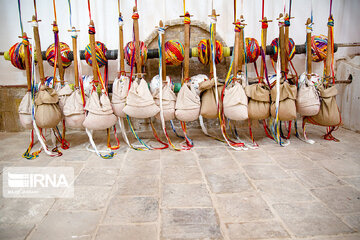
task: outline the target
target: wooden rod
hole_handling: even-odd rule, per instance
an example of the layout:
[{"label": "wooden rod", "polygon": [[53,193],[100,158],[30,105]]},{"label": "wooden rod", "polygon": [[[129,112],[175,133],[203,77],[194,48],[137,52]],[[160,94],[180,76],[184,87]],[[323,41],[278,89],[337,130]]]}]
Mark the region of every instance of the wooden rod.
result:
[{"label": "wooden rod", "polygon": [[[120,62],[120,70],[121,74],[124,74],[125,76],[125,72],[124,57],[124,48],[123,31],[123,25],[121,24],[119,24],[119,46],[120,54],[119,52]],[[120,17],[122,16],[120,12],[119,18]]]},{"label": "wooden rod", "polygon": [[[161,61],[162,67],[162,81],[165,82],[166,80],[166,69],[165,52],[165,31],[164,34],[161,34],[161,38],[162,44],[161,42],[162,54],[161,52],[162,56],[162,63]],[[159,25],[160,28],[163,28],[164,26],[162,20],[160,20]]]},{"label": "wooden rod", "polygon": [[[78,55],[77,46],[77,37],[72,37],[73,52],[74,58],[74,67],[75,83],[75,87],[78,88],[79,86],[79,73],[78,64],[77,53]],[[76,31],[75,27],[72,27],[72,30],[75,31]]]},{"label": "wooden rod", "polygon": [[[185,81],[188,81],[189,75],[189,65],[190,53],[189,55],[190,47],[190,24],[185,23],[184,26],[184,41],[185,45],[184,54],[185,54],[184,61],[184,77]],[[185,15],[187,15],[189,14],[187,11]]]},{"label": "wooden rod", "polygon": [[[239,56],[238,58],[239,52],[240,36],[241,35],[240,32],[235,31],[235,40],[233,53],[234,55],[233,74],[233,77],[236,78],[237,78],[238,67],[239,63]],[[236,22],[240,22],[239,18],[238,20],[237,18]]]},{"label": "wooden rod", "polygon": [[[24,44],[25,60],[25,65],[27,81],[28,92],[31,91],[31,71],[32,71],[30,62],[29,49],[30,46],[29,45],[25,46]],[[23,33],[23,37],[24,39],[27,38],[27,35],[24,31]]]},{"label": "wooden rod", "polygon": [[[37,63],[38,67],[41,84],[44,84],[45,80],[44,70],[42,58],[41,47],[39,32],[37,24],[33,27],[33,30],[36,48],[34,50],[36,54]],[[34,21],[38,22],[38,21],[35,15],[32,17],[32,21]]]},{"label": "wooden rod", "polygon": [[[57,51],[57,65],[59,69],[59,72],[61,85],[64,85],[64,68],[62,62],[61,54],[60,43],[59,37],[58,36]],[[56,28],[54,28],[54,32],[56,31],[58,32],[57,22],[55,21],[53,21],[53,26],[56,26]],[[54,67],[56,67],[55,65]]]},{"label": "wooden rod", "polygon": [[[244,28],[242,28],[240,32],[239,41],[239,56],[238,54],[239,61],[238,68],[239,66],[239,71],[242,72],[242,67],[245,62],[244,59],[244,44],[245,46],[244,39]],[[240,22],[243,23],[244,21],[243,15],[241,15],[240,18]]]},{"label": "wooden rod", "polygon": [[[312,78],[311,77],[310,75],[312,72],[312,62],[311,45],[311,31],[307,31],[306,38],[306,47],[307,65],[307,69],[308,79]],[[312,19],[308,18],[306,24],[306,25],[310,25],[311,24],[311,20]]]},{"label": "wooden rod", "polygon": [[[289,46],[289,26],[286,26],[285,24],[285,36],[284,40],[285,48],[285,69],[286,73],[288,72],[289,52],[290,51]],[[285,18],[285,19],[289,17],[288,13],[286,13]]]},{"label": "wooden rod", "polygon": [[[212,43],[214,48],[215,54],[216,56],[216,23],[214,23],[214,36],[213,43]],[[210,72],[212,75],[211,77],[213,77],[213,70],[214,71],[213,67],[212,54],[210,54],[210,62],[209,60],[210,66]],[[212,9],[212,17],[216,18],[215,19],[217,18],[216,11],[215,9]]]},{"label": "wooden rod", "polygon": [[[266,49],[267,33],[267,28],[262,28],[262,32],[261,45],[264,52],[265,57],[266,55]],[[264,68],[265,68],[263,60],[262,62],[261,60],[260,76],[262,80],[264,77]],[[265,16],[262,20],[262,21],[267,23],[267,19]]]},{"label": "wooden rod", "polygon": [[[140,50],[139,33],[139,28],[138,19],[136,18],[133,19],[134,26],[135,38],[135,51],[136,69],[137,73],[140,74],[141,72],[141,64],[142,66],[140,55]],[[133,9],[134,14],[136,11],[137,13],[137,9],[136,5]]]},{"label": "wooden rod", "polygon": [[[92,64],[93,74],[93,80],[95,83],[97,87],[98,84],[98,79],[97,64],[96,55],[95,38],[95,34],[89,34],[90,45],[91,53]],[[90,26],[95,27],[94,24],[93,20],[90,20]]]},{"label": "wooden rod", "polygon": [[[332,58],[332,54],[333,48],[332,50],[333,45],[331,37],[331,26],[328,25],[328,38],[327,49],[327,53],[325,65],[325,77],[329,78],[330,76],[331,78],[331,68]],[[331,17],[332,19],[332,14]]]},{"label": "wooden rod", "polygon": [[[279,28],[279,44],[280,46],[278,52],[280,51],[281,65],[281,71],[284,72],[285,72],[286,68],[285,58],[285,41],[284,30],[284,26],[282,23]],[[279,18],[280,19],[284,16],[282,15],[284,14],[280,13]]]}]

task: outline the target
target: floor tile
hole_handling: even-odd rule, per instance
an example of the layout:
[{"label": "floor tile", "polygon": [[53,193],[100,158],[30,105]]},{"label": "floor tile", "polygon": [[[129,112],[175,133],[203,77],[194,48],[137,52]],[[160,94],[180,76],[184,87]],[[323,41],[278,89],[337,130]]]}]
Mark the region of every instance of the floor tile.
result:
[{"label": "floor tile", "polygon": [[115,195],[158,195],[159,193],[159,176],[149,175],[151,176],[128,176],[124,175],[126,176],[121,176],[118,181],[116,188],[116,191]]},{"label": "floor tile", "polygon": [[329,159],[325,159],[320,161],[321,165],[329,171],[337,175],[338,176],[345,176],[360,175],[360,164],[356,163],[356,161],[349,159],[335,160]]},{"label": "floor tile", "polygon": [[310,188],[327,187],[344,185],[345,183],[334,175],[324,169],[320,168],[318,169],[300,170],[296,170],[292,172],[294,176],[298,178],[301,183]]},{"label": "floor tile", "polygon": [[239,223],[235,223],[227,224],[228,232],[229,230],[229,235],[231,240],[250,239],[263,239],[284,238],[289,237],[289,235],[280,222],[272,221],[265,222],[257,222]]},{"label": "floor tile", "polygon": [[313,194],[328,205],[330,209],[337,213],[351,213],[360,211],[360,192],[351,187],[347,186],[340,187],[327,188],[315,189],[311,190]]},{"label": "floor tile", "polygon": [[162,182],[167,183],[199,183],[203,182],[202,176],[200,171],[198,167],[194,167],[164,167],[161,174]]},{"label": "floor tile", "polygon": [[160,175],[160,160],[141,160],[137,159],[135,160],[126,160],[123,167],[120,172],[121,177],[122,176],[126,175],[129,176],[135,176],[156,175]]},{"label": "floor tile", "polygon": [[248,179],[243,173],[221,172],[217,173],[212,173],[206,174],[206,178],[210,187],[211,191],[214,193],[237,193],[245,191],[253,190],[253,188],[248,180]]},{"label": "floor tile", "polygon": [[98,240],[108,240],[112,239],[121,240],[157,240],[158,238],[157,227],[155,224],[150,224],[148,225],[100,225],[95,239]]},{"label": "floor tile", "polygon": [[244,193],[227,195],[218,195],[217,200],[218,208],[221,219],[225,222],[240,222],[260,220],[273,218],[270,208],[260,196],[260,195],[254,192],[248,192]]},{"label": "floor tile", "polygon": [[240,170],[236,162],[231,158],[215,158],[211,159],[203,159],[199,161],[200,164],[203,171],[206,173],[223,172],[227,171],[228,172],[236,172],[240,171]]},{"label": "floor tile", "polygon": [[161,234],[161,239],[211,239],[213,240],[222,239],[222,235],[221,233],[219,224],[214,210],[210,208],[195,208],[191,209],[163,209],[161,212],[162,217]]},{"label": "floor tile", "polygon": [[74,239],[78,238],[85,239],[91,239],[92,234],[94,234],[97,225],[100,219],[102,212],[50,212],[43,221],[38,227],[32,235],[30,239],[39,240],[47,240],[51,239],[53,240]]},{"label": "floor tile", "polygon": [[316,200],[306,189],[297,182],[293,180],[274,180],[270,181],[256,181],[255,183],[262,195],[265,199],[272,203],[283,203],[287,202],[308,201],[312,201]]},{"label": "floor tile", "polygon": [[118,197],[113,197],[108,207],[103,223],[107,224],[124,223],[138,223],[153,222],[157,221],[158,215],[159,204],[158,203],[158,198],[152,197],[120,197],[116,196]]},{"label": "floor tile", "polygon": [[284,171],[279,167],[275,165],[245,165],[244,168],[246,172],[251,179],[257,180],[276,179],[283,179],[291,177]]},{"label": "floor tile", "polygon": [[304,203],[297,202],[299,203],[288,203],[274,204],[273,207],[285,224],[290,231],[295,234],[296,237],[307,237],[319,235],[333,235],[354,232],[348,226],[344,224],[341,220],[328,210],[325,206],[318,202],[310,202]]},{"label": "floor tile", "polygon": [[118,171],[118,169],[106,168],[84,168],[80,174],[75,181],[75,186],[85,185],[104,186],[110,186],[114,184],[117,177]]}]

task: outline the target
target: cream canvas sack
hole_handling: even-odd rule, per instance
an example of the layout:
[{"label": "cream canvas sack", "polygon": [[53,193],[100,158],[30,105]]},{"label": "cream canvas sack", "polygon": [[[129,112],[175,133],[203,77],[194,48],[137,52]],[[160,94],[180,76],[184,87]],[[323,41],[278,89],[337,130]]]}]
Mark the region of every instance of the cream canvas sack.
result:
[{"label": "cream canvas sack", "polygon": [[219,100],[219,104],[220,110],[222,107],[222,102],[220,98],[223,87],[223,84],[218,83],[217,92],[215,89],[215,81],[216,80],[212,79],[209,81],[205,81],[200,83],[199,85],[199,89],[201,93],[201,105],[200,114],[205,118],[210,119],[214,119],[218,117],[218,108],[216,102],[216,95],[214,94],[218,94]]},{"label": "cream canvas sack", "polygon": [[120,78],[116,78],[113,84],[113,86],[112,101],[111,101],[113,109],[115,115],[119,117],[126,117],[126,114],[123,112],[124,106],[125,108],[127,93],[128,95],[129,78],[125,76],[121,76]]},{"label": "cream canvas sack", "polygon": [[97,92],[93,91],[90,96],[86,104],[85,108],[88,112],[83,123],[83,126],[91,130],[103,130],[111,127],[116,124],[117,117],[113,113],[110,101],[108,97],[105,93],[101,93],[100,99]]},{"label": "cream canvas sack", "polygon": [[73,93],[73,91],[67,82],[61,89],[60,83],[59,83],[56,88],[55,88],[59,97],[59,106],[62,112],[67,98]]},{"label": "cream canvas sack", "polygon": [[[175,119],[175,112],[176,96],[172,89],[170,88],[169,84],[165,84],[163,87],[162,92],[162,104],[163,110],[164,120],[167,121]],[[160,106],[160,96],[159,94],[160,92],[158,87],[154,92],[153,95],[155,102],[155,103],[159,108]],[[157,113],[155,117],[160,120],[160,113]]]},{"label": "cream canvas sack", "polygon": [[[317,91],[315,85],[311,84],[312,80],[308,81],[308,79],[305,73],[303,73],[300,77],[300,86],[299,86],[297,95],[296,104],[297,111],[300,115],[305,116],[312,116],[317,115],[320,109],[320,100],[318,91]],[[315,76],[310,77],[314,79]]]},{"label": "cream canvas sack", "polygon": [[255,84],[247,86],[246,86],[245,90],[246,94],[249,98],[248,107],[248,111],[249,119],[256,120],[260,120],[267,119],[270,115],[270,92],[266,87],[262,86],[259,84]]},{"label": "cream canvas sack", "polygon": [[145,80],[141,79],[139,84],[137,83],[138,79],[136,79],[132,84],[126,100],[126,105],[123,110],[123,112],[131,117],[140,118],[149,118],[154,116],[160,112],[160,108],[156,105]]},{"label": "cream canvas sack", "polygon": [[80,89],[75,89],[69,97],[68,96],[64,105],[63,112],[63,113],[65,117],[65,122],[67,127],[74,128],[83,128],[83,123],[85,119],[85,111],[83,105],[82,97],[81,94]]},{"label": "cream canvas sack", "polygon": [[244,90],[244,89],[241,84],[237,81],[234,85],[229,87],[225,89],[223,101],[224,113],[226,117],[232,120],[244,120],[248,119],[248,111],[247,107],[248,103],[248,99]]},{"label": "cream canvas sack", "polygon": [[192,121],[197,120],[200,114],[200,98],[196,92],[195,88],[192,84],[184,83],[181,88],[177,96],[177,98],[175,108],[176,109],[175,113],[176,117],[178,120],[187,122],[188,121]]},{"label": "cream canvas sack", "polygon": [[31,92],[27,92],[22,99],[18,109],[19,115],[19,119],[22,126],[26,129],[31,129],[33,128],[32,111],[32,107]]},{"label": "cream canvas sack", "polygon": [[55,89],[47,87],[42,85],[39,90],[36,94],[35,99],[35,122],[39,128],[55,128],[61,120],[62,116],[60,108],[58,104],[59,100],[58,96]]},{"label": "cream canvas sack", "polygon": [[[280,94],[279,111],[279,120],[282,121],[290,121],[296,119],[296,106],[295,102],[297,94],[297,88],[295,85],[291,85],[287,82],[285,82],[280,85]],[[276,109],[275,105],[277,90],[276,92],[276,87],[273,87],[271,91],[271,97],[272,101],[271,108],[271,113],[272,117],[276,118]]]}]

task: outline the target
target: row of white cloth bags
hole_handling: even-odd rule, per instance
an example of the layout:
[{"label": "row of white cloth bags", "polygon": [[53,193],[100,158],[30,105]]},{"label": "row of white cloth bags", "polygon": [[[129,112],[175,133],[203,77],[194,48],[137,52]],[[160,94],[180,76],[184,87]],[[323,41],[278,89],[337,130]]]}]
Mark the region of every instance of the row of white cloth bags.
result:
[{"label": "row of white cloth bags", "polygon": [[132,82],[129,90],[129,78],[123,76],[120,78],[115,80],[113,87],[112,105],[115,113],[118,117],[124,117],[128,115],[135,118],[149,118],[154,116],[158,119],[160,119],[160,98],[162,98],[162,110],[165,121],[176,119],[183,121],[192,121],[198,118],[200,110],[200,99],[192,85],[188,84],[183,84],[177,96],[175,94],[171,88],[170,80],[167,76],[167,81],[163,84],[160,95],[159,81],[159,77],[155,75],[154,80],[157,86],[154,87],[150,90],[147,83],[144,79],[136,79]]}]

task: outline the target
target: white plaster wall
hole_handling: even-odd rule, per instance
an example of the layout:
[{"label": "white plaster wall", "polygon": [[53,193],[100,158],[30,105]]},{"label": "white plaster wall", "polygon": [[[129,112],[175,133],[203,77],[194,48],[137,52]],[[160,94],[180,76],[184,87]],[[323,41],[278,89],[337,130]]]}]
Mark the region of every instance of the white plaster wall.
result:
[{"label": "white plaster wall", "polygon": [[[161,19],[172,20],[183,14],[182,0],[165,0],[150,0],[138,0],[140,19],[140,38],[144,39],[150,34]],[[360,31],[357,25],[360,21],[360,17],[358,13],[360,6],[360,0],[333,0],[333,12],[335,20],[335,42],[360,42]],[[118,44],[117,17],[117,0],[91,0],[92,8],[92,16],[95,22],[97,34],[96,39],[105,43],[108,49],[116,49]],[[0,21],[2,25],[0,29],[0,51],[7,51],[15,42],[19,41],[20,30],[18,17],[16,0],[0,0]],[[218,19],[217,31],[229,46],[233,45],[234,37],[233,24],[233,1],[227,0],[214,0],[214,6],[220,15]],[[298,45],[305,42],[305,23],[310,14],[310,0],[293,0],[292,16],[296,18],[291,21],[290,35]],[[51,23],[54,19],[52,0],[37,0],[39,20],[41,18],[40,34],[43,51],[53,42],[53,35]],[[254,37],[260,42],[261,0],[244,0],[244,15],[247,25],[245,31],[246,37]],[[89,41],[87,32],[89,19],[86,0],[72,0],[73,24],[81,30],[79,38],[79,48],[83,49]],[[9,62],[0,57],[0,85],[26,84],[25,71],[16,70]],[[314,18],[314,34],[327,34],[327,20],[329,12],[329,0],[313,0]],[[56,0],[60,40],[66,42],[71,46],[71,39],[68,31],[69,27],[69,13],[67,0]],[[194,15],[193,19],[209,22],[208,17],[211,11],[211,0],[187,0],[187,10]],[[135,1],[121,0],[121,9],[125,22],[124,42],[132,40],[132,8]],[[31,38],[33,34],[31,27],[27,22],[34,13],[32,0],[21,0],[24,29]],[[282,0],[266,0],[265,15],[270,19],[275,20],[283,9]],[[341,48],[335,55],[336,59],[346,56],[360,53],[360,48]],[[297,55],[294,59],[295,67],[299,73],[304,71],[305,55]],[[276,21],[269,24],[268,35],[268,43],[279,34]],[[110,66],[110,79],[114,77],[116,72],[116,64],[113,60]],[[314,64],[314,71],[322,73],[322,63]],[[91,74],[91,69],[83,61],[83,72]],[[52,71],[49,65],[45,62],[45,71],[47,75],[51,75]],[[66,72],[67,79],[73,79],[72,67]],[[238,15],[240,15],[240,0],[238,0]]]}]

